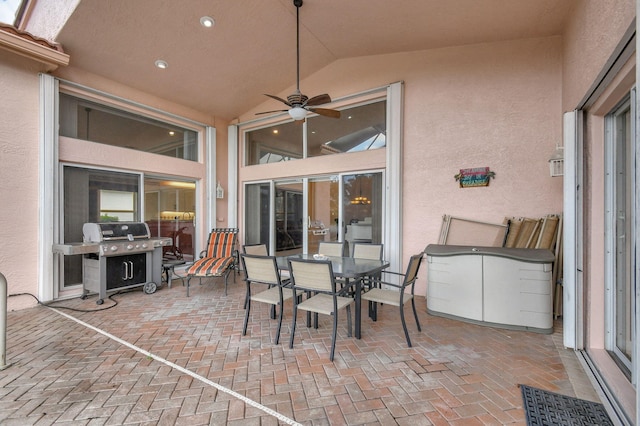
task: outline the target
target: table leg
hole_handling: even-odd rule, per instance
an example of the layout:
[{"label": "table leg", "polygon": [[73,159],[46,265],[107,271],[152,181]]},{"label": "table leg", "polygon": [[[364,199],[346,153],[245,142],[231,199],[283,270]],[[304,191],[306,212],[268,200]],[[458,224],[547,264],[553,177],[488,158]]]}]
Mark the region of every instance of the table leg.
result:
[{"label": "table leg", "polygon": [[354,296],[355,300],[355,335],[356,339],[361,339],[361,301],[362,283],[362,279],[356,279],[355,294]]}]

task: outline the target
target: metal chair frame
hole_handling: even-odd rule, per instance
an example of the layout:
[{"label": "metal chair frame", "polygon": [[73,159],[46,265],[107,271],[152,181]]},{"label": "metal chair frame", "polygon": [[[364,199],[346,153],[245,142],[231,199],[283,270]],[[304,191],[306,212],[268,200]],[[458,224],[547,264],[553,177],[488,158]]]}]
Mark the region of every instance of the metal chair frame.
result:
[{"label": "metal chair frame", "polygon": [[[370,315],[374,322],[377,320],[377,304],[380,303],[399,307],[402,325],[408,346],[412,348],[412,345],[406,324],[404,313],[404,304],[411,300],[414,316],[418,330],[421,331],[421,327],[419,321],[415,305],[414,291],[415,283],[423,256],[422,252],[411,257],[405,274],[388,271],[382,271],[382,274],[388,274],[405,277],[400,285],[390,282],[386,282],[381,280],[377,282],[375,287],[362,294],[362,300],[366,300],[373,303],[373,308]],[[410,293],[405,292],[406,288],[410,288]]]},{"label": "metal chair frame", "polygon": [[300,302],[294,297],[292,325],[289,348],[293,347],[298,309],[313,313],[333,316],[332,342],[329,360],[334,361],[335,348],[337,335],[338,313],[340,309],[345,308],[347,316],[348,337],[352,336],[352,329],[351,306],[354,302],[353,298],[343,296],[350,287],[337,290],[335,277],[333,271],[331,261],[320,261],[304,259],[288,259],[292,292],[301,290],[307,293],[308,297],[304,301]]}]

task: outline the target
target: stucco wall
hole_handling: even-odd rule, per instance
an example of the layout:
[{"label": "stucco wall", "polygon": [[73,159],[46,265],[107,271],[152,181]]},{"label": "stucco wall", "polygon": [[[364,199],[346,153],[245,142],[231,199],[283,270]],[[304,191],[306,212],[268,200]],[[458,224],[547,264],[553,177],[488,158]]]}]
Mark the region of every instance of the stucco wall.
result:
[{"label": "stucco wall", "polygon": [[578,0],[566,24],[563,36],[563,111],[570,111],[576,108],[578,104],[593,83],[635,17],[636,9],[635,0]]},{"label": "stucco wall", "polygon": [[[0,248],[0,271],[7,278],[9,294],[26,293],[37,295],[38,271],[38,182],[39,88],[38,65],[26,59],[0,50],[0,118],[0,187],[0,229],[2,233]],[[20,309],[35,304],[35,299],[28,296],[9,297],[8,310]]]},{"label": "stucco wall", "polygon": [[[561,68],[562,58],[560,37],[553,37],[464,46],[444,49],[359,58],[337,61],[302,82],[301,87],[306,94],[328,93],[335,98],[404,80],[403,227],[403,257],[405,266],[410,255],[423,250],[427,244],[437,242],[443,214],[499,223],[507,216],[539,217],[549,213],[560,213],[562,208],[562,178],[550,178],[548,160],[561,140]],[[460,189],[453,177],[460,169],[489,166],[497,174],[488,187]],[[420,295],[426,292],[425,271],[417,284]],[[248,120],[265,106],[260,106],[243,117]]]}]

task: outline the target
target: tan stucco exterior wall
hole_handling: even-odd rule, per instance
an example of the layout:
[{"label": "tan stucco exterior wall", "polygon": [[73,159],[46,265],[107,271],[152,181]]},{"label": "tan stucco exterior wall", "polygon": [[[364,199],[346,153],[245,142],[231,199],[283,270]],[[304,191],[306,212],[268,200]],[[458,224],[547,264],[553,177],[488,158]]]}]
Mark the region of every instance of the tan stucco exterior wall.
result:
[{"label": "tan stucco exterior wall", "polygon": [[[552,213],[560,213],[562,208],[562,179],[550,177],[548,160],[561,140],[561,83],[562,69],[561,38],[551,37],[455,47],[444,49],[359,58],[337,61],[302,82],[301,86],[306,93],[329,93],[335,98],[386,85],[398,81],[404,81],[403,226],[403,265],[407,262],[410,255],[422,251],[428,243],[437,243],[443,214],[501,224],[505,216],[539,217]],[[453,177],[460,169],[487,166],[497,174],[488,187],[460,189]],[[426,270],[420,274],[416,292],[426,294]],[[264,104],[242,117],[248,121]]]},{"label": "tan stucco exterior wall", "polygon": [[[38,194],[39,128],[39,64],[0,49],[0,149],[0,229],[2,233],[0,240],[0,272],[7,278],[9,294],[26,293],[37,295],[38,269],[38,225],[39,201]],[[29,296],[9,297],[8,310],[19,309],[35,305],[35,300]]]},{"label": "tan stucco exterior wall", "polygon": [[634,0],[578,0],[566,24],[563,36],[563,76],[562,81],[563,105],[563,111],[570,111],[576,108],[578,104],[587,92],[623,35],[635,17],[636,7]]}]

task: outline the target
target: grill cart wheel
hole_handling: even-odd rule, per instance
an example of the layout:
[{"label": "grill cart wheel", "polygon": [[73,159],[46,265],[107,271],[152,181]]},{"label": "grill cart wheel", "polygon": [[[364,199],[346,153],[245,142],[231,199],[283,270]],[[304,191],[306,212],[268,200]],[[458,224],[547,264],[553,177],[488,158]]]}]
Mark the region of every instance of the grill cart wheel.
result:
[{"label": "grill cart wheel", "polygon": [[144,284],[143,290],[145,294],[151,294],[155,292],[157,288],[157,287],[156,283],[152,282],[148,282]]}]

